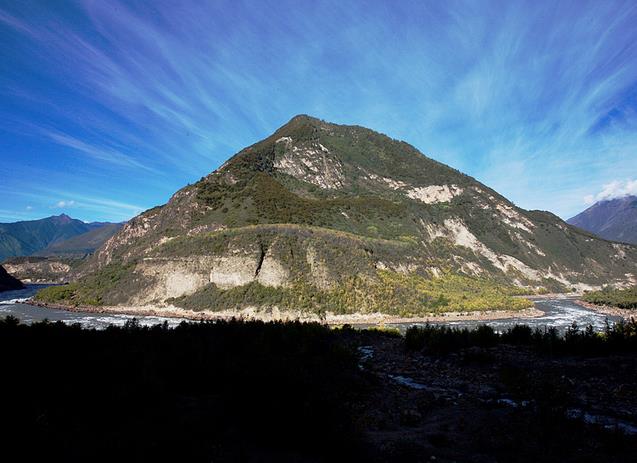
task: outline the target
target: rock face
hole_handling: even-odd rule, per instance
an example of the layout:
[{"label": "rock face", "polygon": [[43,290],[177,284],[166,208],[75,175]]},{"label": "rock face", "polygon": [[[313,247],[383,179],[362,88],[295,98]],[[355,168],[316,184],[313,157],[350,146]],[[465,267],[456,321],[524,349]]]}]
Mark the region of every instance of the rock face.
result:
[{"label": "rock face", "polygon": [[57,258],[35,257],[18,257],[7,260],[3,265],[8,273],[26,283],[63,283],[68,281],[70,273],[73,267],[79,263],[79,260]]},{"label": "rock face", "polygon": [[[602,284],[634,281],[637,270],[637,250],[633,246],[606,242],[572,227],[549,212],[522,210],[491,189],[468,176],[424,156],[412,146],[361,127],[337,125],[299,115],[269,137],[239,152],[218,170],[177,192],[166,205],[152,209],[134,218],[98,250],[91,262],[79,271],[80,285],[102,281],[100,275],[108,274],[108,284],[90,284],[103,289],[97,298],[104,303],[148,304],[181,303],[191,308],[312,306],[315,310],[400,310],[401,303],[425,309],[451,307],[456,303],[445,298],[458,289],[465,299],[483,294],[485,286],[473,286],[489,282],[495,300],[503,287],[550,291],[592,288]],[[447,281],[434,290],[431,285]]]},{"label": "rock face", "polygon": [[15,290],[25,288],[22,282],[8,274],[4,267],[0,266],[0,292],[11,290]]},{"label": "rock face", "polygon": [[601,237],[609,240],[633,244],[637,244],[637,196],[627,196],[625,197],[601,201],[596,203],[581,213],[568,220],[568,223],[595,234]]}]

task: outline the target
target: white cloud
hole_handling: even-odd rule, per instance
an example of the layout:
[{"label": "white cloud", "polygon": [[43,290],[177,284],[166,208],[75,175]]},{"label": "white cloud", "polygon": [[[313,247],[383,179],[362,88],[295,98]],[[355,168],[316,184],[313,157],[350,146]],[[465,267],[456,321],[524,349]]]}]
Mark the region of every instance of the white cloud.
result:
[{"label": "white cloud", "polygon": [[27,205],[25,209],[28,211],[34,210],[33,209],[33,207],[29,205]]},{"label": "white cloud", "polygon": [[54,207],[59,208],[73,207],[76,203],[74,200],[61,200],[56,203]]},{"label": "white cloud", "polygon": [[584,202],[589,205],[599,201],[619,198],[631,195],[637,195],[637,179],[633,180],[626,180],[624,181],[616,180],[604,185],[601,191],[595,195],[588,195],[584,197]]}]

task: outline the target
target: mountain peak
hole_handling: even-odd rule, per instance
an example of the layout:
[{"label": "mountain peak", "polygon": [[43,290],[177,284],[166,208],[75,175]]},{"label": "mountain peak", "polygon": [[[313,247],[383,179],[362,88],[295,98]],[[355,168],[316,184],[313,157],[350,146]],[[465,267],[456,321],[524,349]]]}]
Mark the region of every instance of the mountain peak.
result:
[{"label": "mountain peak", "polygon": [[631,195],[622,197],[600,200],[579,214],[571,218],[566,222],[609,240],[637,244],[637,196]]},{"label": "mountain peak", "polygon": [[52,216],[52,218],[56,223],[61,224],[66,224],[71,223],[74,219],[64,213],[61,214],[56,216]]},{"label": "mountain peak", "polygon": [[305,114],[298,114],[294,116],[293,116],[288,123],[297,122],[321,122],[321,120],[315,117]]}]

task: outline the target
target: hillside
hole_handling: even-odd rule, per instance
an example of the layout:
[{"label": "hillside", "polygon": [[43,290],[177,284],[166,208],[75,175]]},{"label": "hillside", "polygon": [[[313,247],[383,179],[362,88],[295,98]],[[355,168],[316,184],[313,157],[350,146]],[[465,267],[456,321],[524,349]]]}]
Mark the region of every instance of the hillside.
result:
[{"label": "hillside", "polygon": [[[0,224],[0,262],[9,257],[20,256],[28,256],[43,250],[47,247],[88,232],[97,230],[106,226],[108,230],[114,224],[96,223],[86,223],[80,220],[74,219],[64,214],[43,219]],[[98,231],[97,236],[101,236]]]},{"label": "hillside", "polygon": [[568,220],[568,223],[595,234],[605,239],[633,244],[637,244],[637,196],[628,196],[620,198],[599,201],[581,213]]},{"label": "hillside", "polygon": [[561,291],[595,287],[601,284],[631,281],[637,273],[637,251],[634,247],[601,240],[570,226],[549,212],[522,210],[491,189],[472,178],[427,157],[408,144],[361,127],[332,124],[306,116],[297,116],[269,137],[241,151],[214,172],[177,192],[166,205],[151,209],[134,218],[96,252],[92,260],[77,274],[80,280],[63,291],[43,293],[41,298],[83,304],[173,304],[187,308],[215,310],[245,308],[292,309],[320,313],[382,312],[405,315],[439,311],[520,308],[528,304],[510,295],[532,291]]},{"label": "hillside", "polygon": [[71,270],[82,264],[83,260],[81,258],[65,257],[58,257],[26,256],[24,257],[15,257],[7,259],[3,264],[4,267],[9,274],[23,282],[28,283],[48,283],[59,284],[68,282]]},{"label": "hillside", "polygon": [[55,256],[80,257],[92,253],[101,246],[121,228],[123,224],[113,223],[104,223],[99,226],[79,235],[77,235],[65,240],[53,242],[43,249],[33,254],[37,256]]},{"label": "hillside", "polygon": [[3,266],[0,266],[0,292],[11,290],[22,289],[24,286],[20,281],[7,273]]}]

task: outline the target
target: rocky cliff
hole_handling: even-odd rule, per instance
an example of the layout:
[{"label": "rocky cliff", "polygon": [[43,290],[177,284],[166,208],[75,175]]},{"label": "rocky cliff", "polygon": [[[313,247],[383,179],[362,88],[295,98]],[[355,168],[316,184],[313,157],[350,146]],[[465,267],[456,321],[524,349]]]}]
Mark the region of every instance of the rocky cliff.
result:
[{"label": "rocky cliff", "polygon": [[69,281],[69,275],[73,267],[78,265],[82,260],[69,258],[39,257],[32,256],[30,257],[16,257],[5,261],[3,265],[8,273],[26,283],[64,283]]}]

